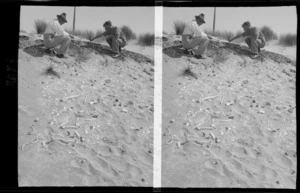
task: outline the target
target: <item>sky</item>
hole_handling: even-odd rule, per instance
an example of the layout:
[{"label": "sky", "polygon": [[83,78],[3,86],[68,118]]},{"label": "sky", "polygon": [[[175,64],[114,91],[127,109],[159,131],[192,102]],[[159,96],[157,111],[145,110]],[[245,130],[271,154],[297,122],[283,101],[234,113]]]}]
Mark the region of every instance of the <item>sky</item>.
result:
[{"label": "sky", "polygon": [[[271,27],[275,33],[279,35],[287,33],[297,33],[297,15],[295,6],[285,6],[283,7],[216,7],[216,30],[223,30],[235,32],[242,31],[241,24],[246,21],[249,20],[253,26],[261,27],[264,25]],[[75,28],[83,30],[87,29],[92,31],[103,30],[102,24],[107,20],[111,20],[114,25],[119,26],[126,25],[130,26],[135,33],[140,34],[149,32],[154,34],[155,18],[155,7],[76,7],[76,19]],[[74,7],[36,6],[22,6],[20,16],[20,29],[30,32],[34,32],[34,19],[42,19],[46,21],[50,21],[63,12],[67,14],[68,23],[64,24],[63,28],[68,29],[72,29],[73,23],[73,13]],[[194,19],[194,16],[204,12],[205,16],[206,24],[202,25],[203,29],[212,29],[213,25],[213,19],[214,7],[199,7],[195,8],[181,7],[163,7],[163,31],[169,33],[173,33],[173,22],[177,20],[188,22]]]},{"label": "sky", "polygon": [[[215,30],[221,30],[235,32],[244,30],[241,27],[242,23],[246,21],[250,21],[252,26],[261,27],[266,25],[272,28],[275,33],[279,35],[287,33],[297,33],[297,15],[295,6],[286,6],[282,7],[216,7],[216,17]],[[181,21],[188,22],[194,19],[195,15],[199,15],[200,13],[204,13],[206,22],[202,27],[204,29],[213,29],[213,23],[214,7],[199,7],[195,8],[181,7],[164,7],[163,16],[163,31],[170,33],[174,33],[173,25],[174,21]]]},{"label": "sky", "polygon": [[[76,7],[76,16],[75,29],[86,30],[90,30],[95,31],[100,30],[104,31],[103,24],[106,20],[111,20],[113,25],[121,27],[122,25],[126,25],[130,27],[138,35],[144,33],[154,33],[154,7]],[[54,6],[21,6],[20,21],[20,29],[24,30],[29,33],[34,32],[34,20],[38,19],[42,19],[48,22],[56,18],[56,15],[60,14],[64,11],[67,15],[67,21],[62,27],[65,29],[73,29],[73,17],[74,7],[70,7],[62,6],[58,7]]]}]

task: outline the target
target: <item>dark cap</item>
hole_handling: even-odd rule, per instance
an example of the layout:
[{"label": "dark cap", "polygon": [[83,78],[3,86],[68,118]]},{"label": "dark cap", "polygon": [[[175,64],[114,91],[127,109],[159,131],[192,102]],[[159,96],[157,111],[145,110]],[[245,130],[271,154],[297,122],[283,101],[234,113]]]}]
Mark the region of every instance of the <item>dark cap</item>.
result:
[{"label": "dark cap", "polygon": [[61,13],[63,14],[57,15],[57,18],[59,18],[65,21],[66,22],[67,22],[66,17],[66,13]]},{"label": "dark cap", "polygon": [[251,26],[251,23],[248,21],[247,21],[243,23],[242,26],[242,27],[247,26]]},{"label": "dark cap", "polygon": [[103,27],[108,26],[106,25],[112,26],[112,22],[110,21],[106,21],[103,25]]}]

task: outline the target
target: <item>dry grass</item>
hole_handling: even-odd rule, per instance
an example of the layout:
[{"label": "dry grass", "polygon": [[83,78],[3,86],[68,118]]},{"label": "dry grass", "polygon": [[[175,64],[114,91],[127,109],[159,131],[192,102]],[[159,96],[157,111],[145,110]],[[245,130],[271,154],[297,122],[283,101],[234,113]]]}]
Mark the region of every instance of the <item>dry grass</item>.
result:
[{"label": "dry grass", "polygon": [[150,46],[154,45],[155,41],[155,35],[150,33],[145,33],[147,34],[143,34],[139,36],[138,40],[138,44],[141,45],[146,46]]},{"label": "dry grass", "polygon": [[137,38],[136,32],[135,34],[130,27],[125,25],[121,27],[121,29],[125,36],[127,40],[133,40]]},{"label": "dry grass", "polygon": [[93,31],[89,30],[84,30],[82,35],[87,39],[89,40],[93,40],[91,39],[94,38],[96,35]]},{"label": "dry grass", "polygon": [[266,42],[267,41],[274,40],[278,39],[278,37],[276,33],[269,27],[268,26],[264,26],[260,28],[260,31],[264,34]]},{"label": "dry grass", "polygon": [[43,20],[39,19],[35,20],[34,21],[34,27],[37,34],[43,34],[45,31],[47,26],[47,22]]},{"label": "dry grass", "polygon": [[211,30],[204,30],[206,34],[216,37],[221,39],[228,40],[228,41],[234,37],[236,35],[232,32],[228,31],[223,31],[215,30],[215,32],[214,32]]},{"label": "dry grass", "polygon": [[185,76],[192,77],[196,79],[198,79],[197,75],[191,70],[191,67],[186,67],[183,71],[182,69],[181,76]]},{"label": "dry grass", "polygon": [[174,23],[173,27],[176,35],[182,35],[184,31],[186,24],[185,22],[181,21],[174,21],[173,25]]},{"label": "dry grass", "polygon": [[95,32],[94,32],[90,30],[76,30],[73,32],[74,31],[70,29],[66,29],[65,31],[72,35],[77,36],[81,38],[83,38],[89,40],[90,40],[95,37],[95,36],[100,34],[103,33],[102,30],[98,30]]},{"label": "dry grass", "polygon": [[60,77],[59,73],[54,70],[53,66],[49,66],[51,67],[46,68],[43,73],[43,75],[46,75],[55,76],[59,78],[60,78]]},{"label": "dry grass", "polygon": [[297,45],[297,36],[296,34],[292,34],[288,33],[290,34],[285,34],[280,36],[279,40],[279,44],[281,45],[288,46],[292,46]]}]

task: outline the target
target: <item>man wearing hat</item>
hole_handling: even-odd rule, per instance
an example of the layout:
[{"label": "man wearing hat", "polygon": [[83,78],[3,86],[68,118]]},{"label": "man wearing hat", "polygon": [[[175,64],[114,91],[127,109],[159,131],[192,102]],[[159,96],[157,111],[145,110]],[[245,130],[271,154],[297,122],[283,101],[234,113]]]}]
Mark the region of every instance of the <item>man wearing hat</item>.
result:
[{"label": "man wearing hat", "polygon": [[263,48],[266,44],[265,38],[263,34],[258,28],[254,27],[252,27],[250,22],[248,21],[247,21],[242,24],[242,28],[244,29],[244,32],[234,37],[230,40],[228,41],[230,42],[238,38],[243,36],[243,37],[247,36],[246,37],[245,41],[247,45],[248,45],[252,52],[252,54],[250,57],[254,59],[259,57],[260,48]]},{"label": "man wearing hat", "polygon": [[[195,21],[190,22],[185,28],[183,33],[182,36],[182,46],[186,49],[185,52],[186,53],[190,52],[188,50],[198,47],[195,51],[195,57],[198,59],[205,59],[204,54],[206,50],[208,45],[209,39],[212,39],[212,37],[203,32],[200,27],[202,24],[206,23],[204,18],[204,14],[203,13],[199,14],[201,15],[195,16]],[[190,53],[194,54],[193,51]]]},{"label": "man wearing hat", "polygon": [[105,27],[105,32],[96,36],[90,40],[92,41],[100,37],[105,36],[107,42],[112,49],[112,50],[114,54],[112,57],[117,57],[120,55],[121,49],[122,48],[126,46],[126,39],[125,35],[119,27],[113,26],[112,25],[111,21],[106,21],[103,25],[104,29]]},{"label": "man wearing hat", "polygon": [[57,15],[57,19],[55,19],[48,23],[44,34],[44,46],[48,48],[46,52],[55,54],[55,52],[50,50],[50,48],[54,48],[60,45],[60,47],[57,51],[56,56],[60,58],[64,58],[67,52],[71,42],[71,38],[73,39],[74,37],[63,30],[61,26],[62,25],[67,22],[66,17],[66,13],[61,13],[63,14]]}]

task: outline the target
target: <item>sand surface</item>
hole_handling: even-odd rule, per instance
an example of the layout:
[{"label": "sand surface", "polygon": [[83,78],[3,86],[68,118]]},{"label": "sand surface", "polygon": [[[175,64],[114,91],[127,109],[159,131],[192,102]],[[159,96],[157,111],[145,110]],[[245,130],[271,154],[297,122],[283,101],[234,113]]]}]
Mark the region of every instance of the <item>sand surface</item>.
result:
[{"label": "sand surface", "polygon": [[[68,59],[61,59],[45,53],[40,36],[24,34],[20,34],[18,69],[18,125],[18,139],[19,143],[18,156],[19,186],[152,186],[153,170],[153,82],[154,76],[153,61],[149,58],[135,52],[123,51],[125,57],[114,59],[110,56],[107,47],[77,39],[71,43]],[[57,75],[44,74],[45,69],[52,66]]]},{"label": "sand surface", "polygon": [[126,46],[125,49],[130,51],[139,53],[152,59],[153,61],[154,59],[154,46],[141,46],[137,44],[137,41],[128,41]]},{"label": "sand surface", "polygon": [[[249,52],[247,48],[238,45],[215,41],[209,44],[206,60],[200,60],[183,54],[179,40],[170,38],[164,40],[163,61],[163,115],[162,180],[162,187],[216,187],[269,188],[283,188],[294,189],[296,185],[297,154],[296,149],[296,121],[295,86],[296,68],[294,60],[283,56],[266,51],[262,51],[265,57],[261,59],[252,59],[248,56]],[[190,75],[181,73],[190,66]]]},{"label": "sand surface", "polygon": [[278,40],[274,40],[272,41],[267,43],[267,44],[264,49],[268,51],[270,51],[272,52],[281,54],[290,58],[293,60],[296,60],[297,53],[296,46],[285,46],[279,45]]}]

